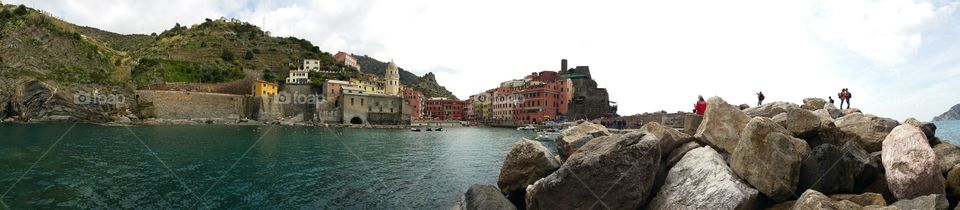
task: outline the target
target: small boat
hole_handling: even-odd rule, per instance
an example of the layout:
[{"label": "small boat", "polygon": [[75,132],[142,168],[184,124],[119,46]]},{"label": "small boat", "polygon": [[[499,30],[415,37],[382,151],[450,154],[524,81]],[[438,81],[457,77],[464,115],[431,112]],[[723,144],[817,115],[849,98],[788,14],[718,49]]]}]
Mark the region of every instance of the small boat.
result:
[{"label": "small boat", "polygon": [[556,139],[560,134],[559,130],[553,129],[546,129],[548,130],[544,130],[537,132],[537,135],[535,139],[541,141],[555,141]]},{"label": "small boat", "polygon": [[410,131],[416,132],[420,132],[422,130],[419,128],[410,128]]},{"label": "small boat", "polygon": [[428,128],[430,127],[426,128],[426,131],[433,131],[432,128]]},{"label": "small boat", "polygon": [[537,128],[533,125],[527,125],[523,127],[518,127],[517,130],[536,130]]},{"label": "small boat", "polygon": [[436,131],[442,131],[442,127],[439,127],[434,130]]}]

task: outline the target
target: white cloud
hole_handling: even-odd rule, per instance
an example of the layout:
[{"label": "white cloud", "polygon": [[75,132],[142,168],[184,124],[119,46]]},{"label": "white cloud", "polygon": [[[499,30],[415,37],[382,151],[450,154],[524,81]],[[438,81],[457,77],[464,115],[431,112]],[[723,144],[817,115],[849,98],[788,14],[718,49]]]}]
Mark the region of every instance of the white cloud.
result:
[{"label": "white cloud", "polygon": [[850,1],[819,1],[809,24],[812,31],[820,38],[841,45],[854,52],[862,55],[882,64],[897,64],[905,62],[907,58],[915,54],[923,41],[923,32],[939,26],[956,10],[958,4],[954,2],[948,4],[936,5],[932,2],[923,1],[867,0],[854,0]]}]

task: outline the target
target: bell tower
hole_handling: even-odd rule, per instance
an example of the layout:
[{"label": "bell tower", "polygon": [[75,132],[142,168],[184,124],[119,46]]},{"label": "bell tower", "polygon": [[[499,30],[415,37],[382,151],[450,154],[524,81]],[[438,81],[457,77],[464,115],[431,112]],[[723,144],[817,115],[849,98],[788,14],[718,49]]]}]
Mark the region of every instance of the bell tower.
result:
[{"label": "bell tower", "polygon": [[385,90],[386,95],[400,95],[400,89],[399,72],[398,68],[395,63],[391,60],[386,69],[384,74]]}]

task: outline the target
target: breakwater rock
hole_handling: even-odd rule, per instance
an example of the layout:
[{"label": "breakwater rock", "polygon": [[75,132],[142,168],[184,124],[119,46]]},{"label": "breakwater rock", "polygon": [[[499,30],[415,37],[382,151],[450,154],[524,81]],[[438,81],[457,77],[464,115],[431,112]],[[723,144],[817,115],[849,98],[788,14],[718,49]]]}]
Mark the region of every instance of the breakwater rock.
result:
[{"label": "breakwater rock", "polygon": [[595,124],[582,123],[564,130],[556,142],[559,155],[550,156],[538,142],[520,139],[506,158],[498,181],[500,196],[509,199],[516,209],[945,209],[957,206],[960,194],[960,147],[937,139],[935,126],[912,119],[901,122],[852,109],[842,111],[821,99],[807,98],[802,103],[776,102],[742,110],[718,97],[708,99],[705,119],[693,137],[650,122],[634,132],[615,133]]}]

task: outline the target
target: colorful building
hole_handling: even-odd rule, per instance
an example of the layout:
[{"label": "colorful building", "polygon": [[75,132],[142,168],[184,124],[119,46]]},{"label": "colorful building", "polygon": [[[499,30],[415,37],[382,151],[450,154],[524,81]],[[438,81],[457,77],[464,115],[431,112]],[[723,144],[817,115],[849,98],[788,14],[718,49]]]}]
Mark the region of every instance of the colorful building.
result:
[{"label": "colorful building", "polygon": [[446,98],[438,97],[434,97],[426,100],[424,104],[424,118],[438,120],[463,120],[464,111],[464,103],[463,101]]},{"label": "colorful building", "polygon": [[335,60],[339,63],[341,63],[347,66],[352,67],[359,71],[361,70],[359,65],[357,61],[354,57],[347,53],[340,51],[334,55]]},{"label": "colorful building", "polygon": [[303,70],[293,70],[291,71],[290,71],[287,80],[286,78],[286,83],[289,84],[305,84],[309,83],[309,71]]},{"label": "colorful building", "polygon": [[514,120],[513,113],[514,115],[514,110],[519,103],[519,96],[515,94],[512,87],[499,87],[494,90],[492,95],[493,99],[491,108],[492,116],[491,120],[504,121],[510,120]]},{"label": "colorful building", "polygon": [[559,73],[552,71],[532,72],[523,79],[515,79],[502,82],[499,87],[471,96],[469,101],[471,107],[469,115],[473,120],[494,121],[512,121],[528,123],[542,123],[546,121],[563,118],[566,114],[574,89],[569,79],[561,77]]},{"label": "colorful building", "polygon": [[277,94],[278,92],[278,88],[277,84],[272,83],[262,80],[254,80],[252,83],[252,95],[257,96],[273,96]]},{"label": "colorful building", "polygon": [[566,105],[565,94],[561,90],[561,82],[556,81],[545,83],[534,83],[518,91],[522,97],[522,101],[517,107],[515,111],[514,120],[530,123],[541,123],[549,120],[558,119],[566,110]]},{"label": "colorful building", "polygon": [[471,116],[473,120],[489,120],[493,118],[492,111],[490,108],[492,104],[493,100],[492,94],[493,96],[493,90],[488,90],[475,95],[471,97],[472,101],[471,105],[472,109],[472,114]]},{"label": "colorful building", "polygon": [[335,80],[328,80],[324,83],[323,90],[323,95],[325,100],[331,102],[336,103],[341,95],[342,89],[345,87],[352,87],[349,82],[345,81]]},{"label": "colorful building", "polygon": [[420,92],[408,87],[402,87],[402,96],[411,109],[410,114],[412,120],[418,120],[422,118],[424,114],[424,103],[425,99],[424,95]]},{"label": "colorful building", "polygon": [[374,75],[367,75],[371,77],[368,79],[361,79],[351,78],[349,82],[352,86],[359,88],[369,93],[385,94],[384,82]]}]

